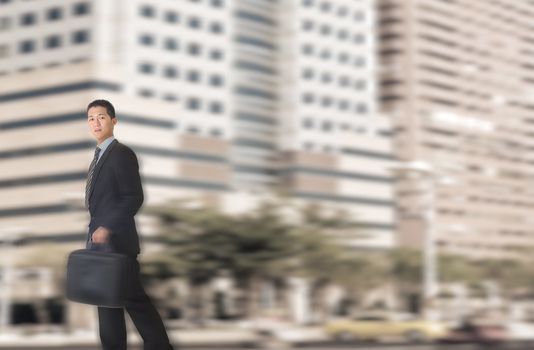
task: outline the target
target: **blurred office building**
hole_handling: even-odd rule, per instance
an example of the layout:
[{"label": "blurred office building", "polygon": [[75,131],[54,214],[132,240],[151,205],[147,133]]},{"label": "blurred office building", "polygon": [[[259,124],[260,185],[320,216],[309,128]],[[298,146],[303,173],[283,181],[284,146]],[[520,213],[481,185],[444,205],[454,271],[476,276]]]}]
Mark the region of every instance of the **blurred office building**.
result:
[{"label": "blurred office building", "polygon": [[[87,215],[82,205],[86,174],[95,144],[87,129],[85,106],[96,97],[113,101],[117,111],[116,138],[134,149],[140,159],[147,205],[179,198],[193,198],[228,211],[246,210],[270,193],[285,193],[296,202],[320,204],[359,222],[362,228],[357,235],[345,234],[342,242],[354,247],[388,248],[392,245],[394,228],[392,178],[387,168],[392,159],[390,145],[391,132],[387,119],[378,115],[374,78],[376,74],[373,1],[334,0],[330,1],[294,0],[290,1],[246,0],[118,1],[98,0],[0,0],[0,234],[4,242],[8,235],[16,250],[11,250],[14,263],[25,260],[26,248],[43,241],[79,247],[86,238]],[[20,239],[32,243],[19,246]]]},{"label": "blurred office building", "polygon": [[87,168],[94,146],[85,123],[85,105],[94,98],[107,98],[116,105],[119,123],[116,129],[118,139],[133,148],[139,156],[148,204],[175,198],[194,197],[230,210],[233,205],[243,207],[234,194],[241,192],[256,194],[282,189],[297,201],[321,203],[356,216],[369,238],[369,245],[388,247],[392,241],[393,226],[391,177],[386,168],[391,159],[390,130],[385,119],[377,115],[373,77],[375,73],[372,2],[343,0],[326,2],[302,1],[277,2],[256,0],[148,1],[13,1],[1,1],[0,31],[1,181],[1,227],[18,227],[37,239],[79,242],[84,239],[86,215],[81,205]]},{"label": "blurred office building", "polygon": [[394,146],[397,157],[406,162],[426,163],[426,170],[405,167],[399,186],[399,242],[404,245],[419,246],[424,242],[424,231],[433,230],[435,242],[441,251],[477,258],[516,258],[534,245],[532,210],[534,206],[532,179],[534,172],[534,148],[532,142],[534,131],[534,42],[533,29],[534,3],[530,1],[495,1],[475,0],[446,1],[378,0],[377,4],[381,67],[380,98],[384,113],[390,116],[396,136]]}]

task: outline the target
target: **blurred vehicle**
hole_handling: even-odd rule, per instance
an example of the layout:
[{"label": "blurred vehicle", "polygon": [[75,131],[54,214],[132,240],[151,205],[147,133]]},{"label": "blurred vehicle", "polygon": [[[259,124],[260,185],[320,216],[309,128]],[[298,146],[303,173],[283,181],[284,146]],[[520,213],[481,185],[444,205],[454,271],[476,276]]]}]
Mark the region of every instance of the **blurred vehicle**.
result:
[{"label": "blurred vehicle", "polygon": [[375,314],[363,314],[352,318],[329,322],[325,327],[325,331],[330,337],[340,341],[352,341],[383,340],[389,338],[399,338],[411,343],[425,342],[435,340],[444,337],[447,333],[447,329],[444,324],[437,322],[427,321],[415,318],[414,315],[407,314],[383,313]]},{"label": "blurred vehicle", "polygon": [[452,329],[450,331],[446,336],[440,339],[441,342],[450,343],[470,343],[493,344],[498,344],[508,340],[509,336],[506,326],[500,323],[476,323],[467,321],[459,326]]},{"label": "blurred vehicle", "polygon": [[514,341],[531,344],[534,346],[534,324],[526,322],[507,322],[506,326],[507,330],[507,338],[512,341]]}]

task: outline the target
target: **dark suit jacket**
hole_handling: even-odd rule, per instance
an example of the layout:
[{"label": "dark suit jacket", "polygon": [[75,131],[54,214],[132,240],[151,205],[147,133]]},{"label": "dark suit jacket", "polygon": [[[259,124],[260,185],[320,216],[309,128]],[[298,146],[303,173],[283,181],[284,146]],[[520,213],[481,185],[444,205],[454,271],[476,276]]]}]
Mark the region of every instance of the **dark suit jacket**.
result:
[{"label": "dark suit jacket", "polygon": [[94,175],[94,184],[89,195],[89,208],[90,216],[88,244],[92,234],[98,227],[102,226],[111,230],[110,243],[113,250],[119,253],[135,256],[140,252],[139,239],[134,218],[143,202],[143,192],[139,172],[138,162],[135,153],[128,147],[114,140],[104,152],[97,164]]}]

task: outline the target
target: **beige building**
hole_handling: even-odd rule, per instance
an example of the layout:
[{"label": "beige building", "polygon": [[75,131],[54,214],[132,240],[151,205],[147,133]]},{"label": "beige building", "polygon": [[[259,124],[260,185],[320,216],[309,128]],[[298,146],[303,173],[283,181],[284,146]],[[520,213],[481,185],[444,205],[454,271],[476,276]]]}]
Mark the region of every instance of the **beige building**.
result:
[{"label": "beige building", "polygon": [[418,247],[422,244],[425,228],[432,230],[440,251],[480,258],[513,258],[525,251],[531,251],[534,244],[534,139],[534,38],[531,34],[534,27],[534,1],[457,0],[453,1],[419,0],[379,0],[377,4],[381,68],[380,94],[383,112],[391,118],[395,133],[395,149],[401,161],[422,161],[432,165],[432,172],[404,174],[399,181],[399,243]]}]

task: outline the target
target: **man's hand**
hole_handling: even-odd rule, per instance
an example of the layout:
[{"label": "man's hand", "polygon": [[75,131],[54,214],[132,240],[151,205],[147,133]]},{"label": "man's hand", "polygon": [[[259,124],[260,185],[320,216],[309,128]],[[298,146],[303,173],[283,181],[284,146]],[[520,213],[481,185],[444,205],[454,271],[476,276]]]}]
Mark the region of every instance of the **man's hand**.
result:
[{"label": "man's hand", "polygon": [[100,226],[98,229],[93,232],[92,237],[92,242],[96,244],[104,244],[108,242],[109,240],[109,236],[112,232],[110,230],[104,227]]}]

